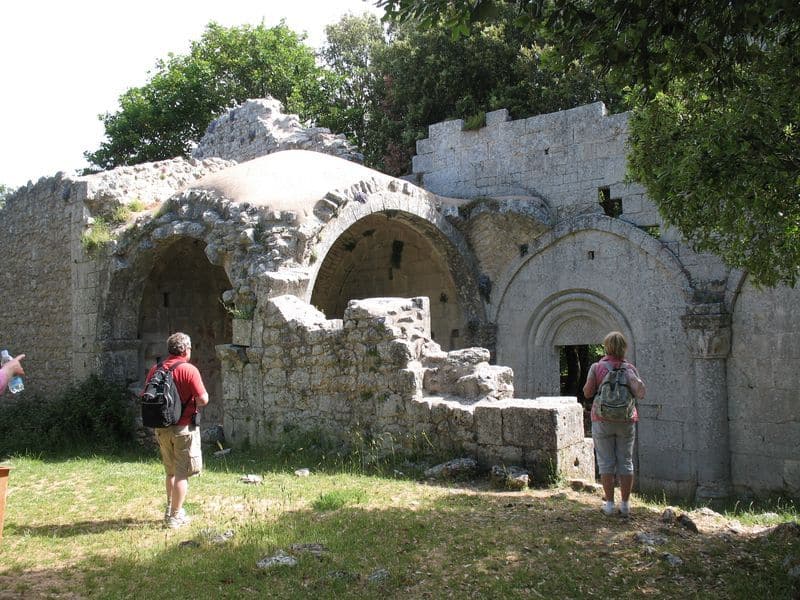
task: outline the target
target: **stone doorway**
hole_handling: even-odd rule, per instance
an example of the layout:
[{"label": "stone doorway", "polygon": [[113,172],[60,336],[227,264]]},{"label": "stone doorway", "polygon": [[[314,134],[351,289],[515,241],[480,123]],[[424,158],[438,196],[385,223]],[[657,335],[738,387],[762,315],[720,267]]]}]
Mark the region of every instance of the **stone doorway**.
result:
[{"label": "stone doorway", "polygon": [[349,300],[376,297],[405,297],[426,296],[430,299],[431,331],[434,339],[445,351],[469,346],[467,327],[451,268],[446,258],[429,237],[415,227],[410,217],[403,218],[394,213],[383,212],[370,215],[356,222],[340,235],[328,252],[320,268],[311,297],[311,303],[329,318],[341,318]]},{"label": "stone doorway", "polygon": [[565,345],[559,347],[560,394],[564,396],[576,396],[579,402],[584,407],[584,428],[586,436],[591,436],[590,412],[592,399],[584,397],[583,390],[590,366],[604,355],[603,345],[599,344],[584,344],[582,345]]},{"label": "stone doorway", "polygon": [[139,360],[142,381],[151,366],[166,356],[166,339],[171,333],[182,331],[192,338],[192,362],[201,372],[211,401],[202,414],[204,426],[223,422],[221,365],[215,350],[216,345],[229,343],[232,335],[231,319],[221,303],[221,294],[232,287],[224,268],[211,264],[205,254],[205,242],[195,239],[183,238],[162,249],[153,262],[153,267],[143,286],[139,316],[138,338],[141,342]]}]

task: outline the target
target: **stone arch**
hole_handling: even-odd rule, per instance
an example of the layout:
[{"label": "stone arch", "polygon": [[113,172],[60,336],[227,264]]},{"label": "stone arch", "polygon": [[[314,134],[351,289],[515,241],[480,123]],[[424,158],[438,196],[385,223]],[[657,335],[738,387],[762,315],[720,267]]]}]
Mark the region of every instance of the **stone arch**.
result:
[{"label": "stone arch", "polygon": [[694,296],[690,279],[677,257],[662,243],[629,224],[600,215],[587,215],[559,223],[553,230],[530,242],[528,255],[516,259],[498,283],[497,298],[490,307],[490,318],[497,323],[497,363],[514,368],[516,393],[523,396],[560,394],[557,346],[599,344],[610,329],[619,329],[626,335],[630,348],[629,357],[654,372],[651,376],[655,387],[662,384],[663,375],[656,367],[661,352],[681,355],[675,360],[687,362],[685,334],[681,320]]},{"label": "stone arch", "polygon": [[216,352],[216,345],[230,343],[232,335],[231,319],[220,300],[223,292],[231,288],[231,281],[226,268],[209,260],[207,253],[209,242],[205,236],[180,233],[188,228],[199,234],[203,230],[189,222],[173,223],[173,233],[167,235],[154,224],[122,241],[131,245],[130,251],[118,253],[108,274],[108,291],[100,308],[98,338],[101,372],[111,378],[141,384],[152,363],[166,356],[165,339],[173,331],[183,331],[191,336],[193,344],[192,361],[200,370],[212,401],[204,412],[204,422],[221,423],[223,414],[221,364]]},{"label": "stone arch", "polygon": [[589,214],[561,221],[550,231],[530,242],[528,246],[528,252],[525,256],[516,258],[497,283],[498,296],[496,301],[493,301],[489,316],[490,320],[496,320],[504,299],[505,292],[523,267],[538,255],[568,236],[581,231],[591,230],[608,233],[621,238],[657,261],[678,281],[687,304],[691,303],[694,291],[690,275],[675,254],[665,245],[630,223],[598,214]]},{"label": "stone arch", "polygon": [[608,298],[588,290],[565,290],[549,297],[535,308],[531,314],[526,331],[526,347],[525,372],[518,374],[515,380],[518,384],[523,383],[530,393],[537,395],[555,395],[559,387],[559,365],[558,346],[597,344],[610,330],[622,331],[629,343],[628,358],[635,363],[635,341],[630,324],[619,308]]},{"label": "stone arch", "polygon": [[748,278],[748,272],[740,269],[731,269],[727,279],[724,300],[725,309],[731,314],[733,314],[740,294]]},{"label": "stone arch", "polygon": [[[465,241],[443,217],[438,206],[433,202],[408,196],[397,198],[384,193],[374,195],[363,203],[349,203],[320,233],[314,252],[316,258],[310,269],[311,280],[305,300],[315,305],[330,318],[340,318],[348,300],[360,297],[379,296],[426,296],[430,297],[432,328],[436,341],[446,349],[486,343],[484,338],[485,310],[479,294],[475,267]],[[404,264],[404,254],[408,251],[408,262]]]}]

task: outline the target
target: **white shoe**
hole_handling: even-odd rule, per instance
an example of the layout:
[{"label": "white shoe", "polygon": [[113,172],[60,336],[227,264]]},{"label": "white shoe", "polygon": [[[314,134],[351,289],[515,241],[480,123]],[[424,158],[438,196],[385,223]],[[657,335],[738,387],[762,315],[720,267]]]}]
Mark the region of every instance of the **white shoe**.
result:
[{"label": "white shoe", "polygon": [[177,529],[186,525],[191,521],[190,517],[185,513],[184,509],[180,509],[178,512],[171,515],[167,523],[167,527],[171,529]]},{"label": "white shoe", "polygon": [[620,504],[620,509],[619,509],[621,517],[630,517],[630,502],[628,501],[622,501]]},{"label": "white shoe", "polygon": [[615,510],[615,504],[613,500],[609,501],[603,501],[602,507],[602,511],[606,516],[610,516],[614,514]]}]

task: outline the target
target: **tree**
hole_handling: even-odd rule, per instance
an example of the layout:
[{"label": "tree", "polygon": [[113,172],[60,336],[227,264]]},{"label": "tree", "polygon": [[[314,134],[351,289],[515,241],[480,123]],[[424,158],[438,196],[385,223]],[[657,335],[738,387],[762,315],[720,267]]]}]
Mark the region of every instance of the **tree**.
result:
[{"label": "tree", "polygon": [[144,86],[131,88],[120,96],[120,111],[99,116],[105,127],[106,140],[97,151],[85,153],[87,160],[101,169],[169,158],[189,153],[191,142],[200,138],[211,120],[230,108],[248,99],[270,95],[281,101],[289,112],[295,112],[305,119],[314,116],[324,119],[331,80],[327,71],[316,65],[313,50],[303,43],[304,37],[294,32],[283,23],[271,28],[247,25],[227,28],[212,22],[208,24],[200,40],[192,42],[188,55],[172,55],[157,62],[155,71]]},{"label": "tree", "polygon": [[618,83],[629,84],[634,111],[631,126],[630,175],[642,182],[667,223],[676,225],[687,239],[701,249],[717,253],[732,266],[746,269],[756,285],[796,284],[800,271],[800,145],[798,141],[800,106],[796,90],[800,88],[800,4],[793,0],[720,1],[706,0],[607,0],[603,2],[535,0],[379,0],[390,19],[421,22],[430,27],[444,22],[454,36],[464,35],[482,21],[495,19],[504,6],[513,8],[519,26],[539,32],[568,60],[580,57]]},{"label": "tree", "polygon": [[372,68],[373,56],[387,45],[382,24],[376,15],[368,13],[358,16],[346,13],[338,23],[325,26],[326,41],[321,50],[320,54],[326,64],[336,76],[330,113],[328,117],[328,126],[334,131],[346,134],[364,153],[366,142],[366,132],[372,93],[376,87],[374,81],[375,73]]},{"label": "tree", "polygon": [[390,43],[375,53],[373,64],[375,88],[370,96],[371,104],[366,135],[367,141],[366,160],[370,165],[395,175],[407,172],[416,141],[427,136],[427,129],[430,124],[447,119],[464,118],[468,127],[481,127],[485,111],[508,108],[513,115],[524,116],[558,110],[601,99],[613,105],[620,101],[619,92],[578,61],[568,62],[554,61],[551,49],[541,44],[539,36],[507,22],[477,26],[467,35],[454,38],[441,28],[423,29],[409,22],[390,30]]}]

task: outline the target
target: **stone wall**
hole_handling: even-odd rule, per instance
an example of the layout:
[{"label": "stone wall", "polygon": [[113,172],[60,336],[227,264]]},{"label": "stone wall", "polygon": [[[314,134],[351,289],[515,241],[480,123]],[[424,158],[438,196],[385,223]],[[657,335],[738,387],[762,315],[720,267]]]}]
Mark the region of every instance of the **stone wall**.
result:
[{"label": "stone wall", "polygon": [[414,451],[439,454],[468,453],[487,465],[498,463],[526,466],[541,478],[557,473],[566,476],[593,477],[594,467],[591,445],[583,438],[582,409],[572,397],[529,400],[513,398],[513,375],[509,368],[488,365],[489,353],[485,349],[473,348],[445,353],[430,338],[428,298],[377,298],[349,303],[343,320],[332,320],[292,295],[271,299],[255,317],[245,346],[220,346],[218,350],[224,366],[223,385],[226,436],[235,443],[261,444],[274,441],[286,431],[322,431],[346,441],[354,434],[366,435],[387,450]]},{"label": "stone wall", "polygon": [[211,122],[200,142],[191,155],[196,158],[218,157],[242,162],[282,150],[299,149],[314,151],[333,155],[359,163],[363,163],[363,156],[349,143],[344,135],[331,133],[329,129],[321,127],[304,127],[297,115],[284,113],[279,100],[270,97],[262,99],[250,99]]},{"label": "stone wall", "polygon": [[[60,174],[21,188],[9,198],[0,214],[0,237],[3,241],[2,267],[0,271],[0,302],[4,308],[0,328],[0,344],[14,354],[26,353],[26,395],[36,393],[44,397],[57,390],[72,379],[73,337],[73,279],[71,245],[75,214],[70,198],[70,181]],[[11,401],[7,392],[1,402]]]},{"label": "stone wall", "polygon": [[598,188],[608,187],[611,198],[621,198],[625,213],[639,225],[652,225],[658,222],[656,210],[644,200],[642,188],[637,185],[627,186],[622,183],[625,169],[627,114],[609,115],[601,102],[568,110],[509,121],[509,113],[505,109],[487,113],[485,127],[475,130],[463,131],[463,120],[446,121],[429,126],[429,138],[417,141],[417,154],[413,159],[413,173],[424,188],[446,196],[465,198],[523,195],[547,198],[560,217],[581,209],[581,205],[597,206]]},{"label": "stone wall", "polygon": [[[682,239],[677,230],[664,226],[656,208],[646,195],[643,186],[626,182],[626,168],[628,113],[609,114],[603,104],[599,102],[563,111],[512,120],[505,109],[487,113],[485,127],[465,132],[463,119],[447,121],[430,125],[428,138],[417,141],[417,154],[413,159],[413,179],[425,189],[441,195],[458,198],[489,199],[502,206],[513,202],[520,206],[526,205],[534,221],[551,225],[581,214],[603,214],[604,210],[599,201],[601,192],[621,204],[621,213],[618,218],[646,231],[673,253],[680,256],[684,266],[692,271],[698,291],[703,294],[718,295],[723,293],[728,270],[718,258],[708,254],[696,254]],[[487,275],[494,280],[502,277],[502,266],[495,258],[496,250],[477,247],[477,260],[491,268],[496,265],[499,271],[486,270]],[[526,231],[513,222],[510,228],[503,230],[503,245],[517,251],[527,242],[521,235]],[[475,231],[471,236],[481,240],[481,231]]]},{"label": "stone wall", "polygon": [[[100,336],[98,317],[103,309],[109,272],[119,267],[103,250],[94,254],[88,253],[81,237],[101,219],[112,223],[121,208],[139,205],[146,208],[142,215],[152,213],[161,203],[183,187],[207,174],[233,164],[219,159],[199,160],[173,159],[139,165],[82,177],[67,177],[61,173],[20,188],[8,200],[0,215],[0,239],[7,240],[7,253],[0,276],[0,301],[13,308],[0,324],[0,342],[15,353],[26,353],[27,394],[46,396],[60,393],[69,385],[99,370],[103,352],[110,347],[98,344]],[[118,314],[124,314],[124,307],[118,307]],[[131,223],[127,220],[121,227],[129,227]],[[108,249],[113,252],[114,242]]]},{"label": "stone wall", "polygon": [[770,290],[759,290],[746,281],[734,305],[731,329],[731,355],[727,365],[731,446],[731,468],[733,485],[738,492],[781,491],[800,497],[800,396],[800,290],[783,287]]}]

